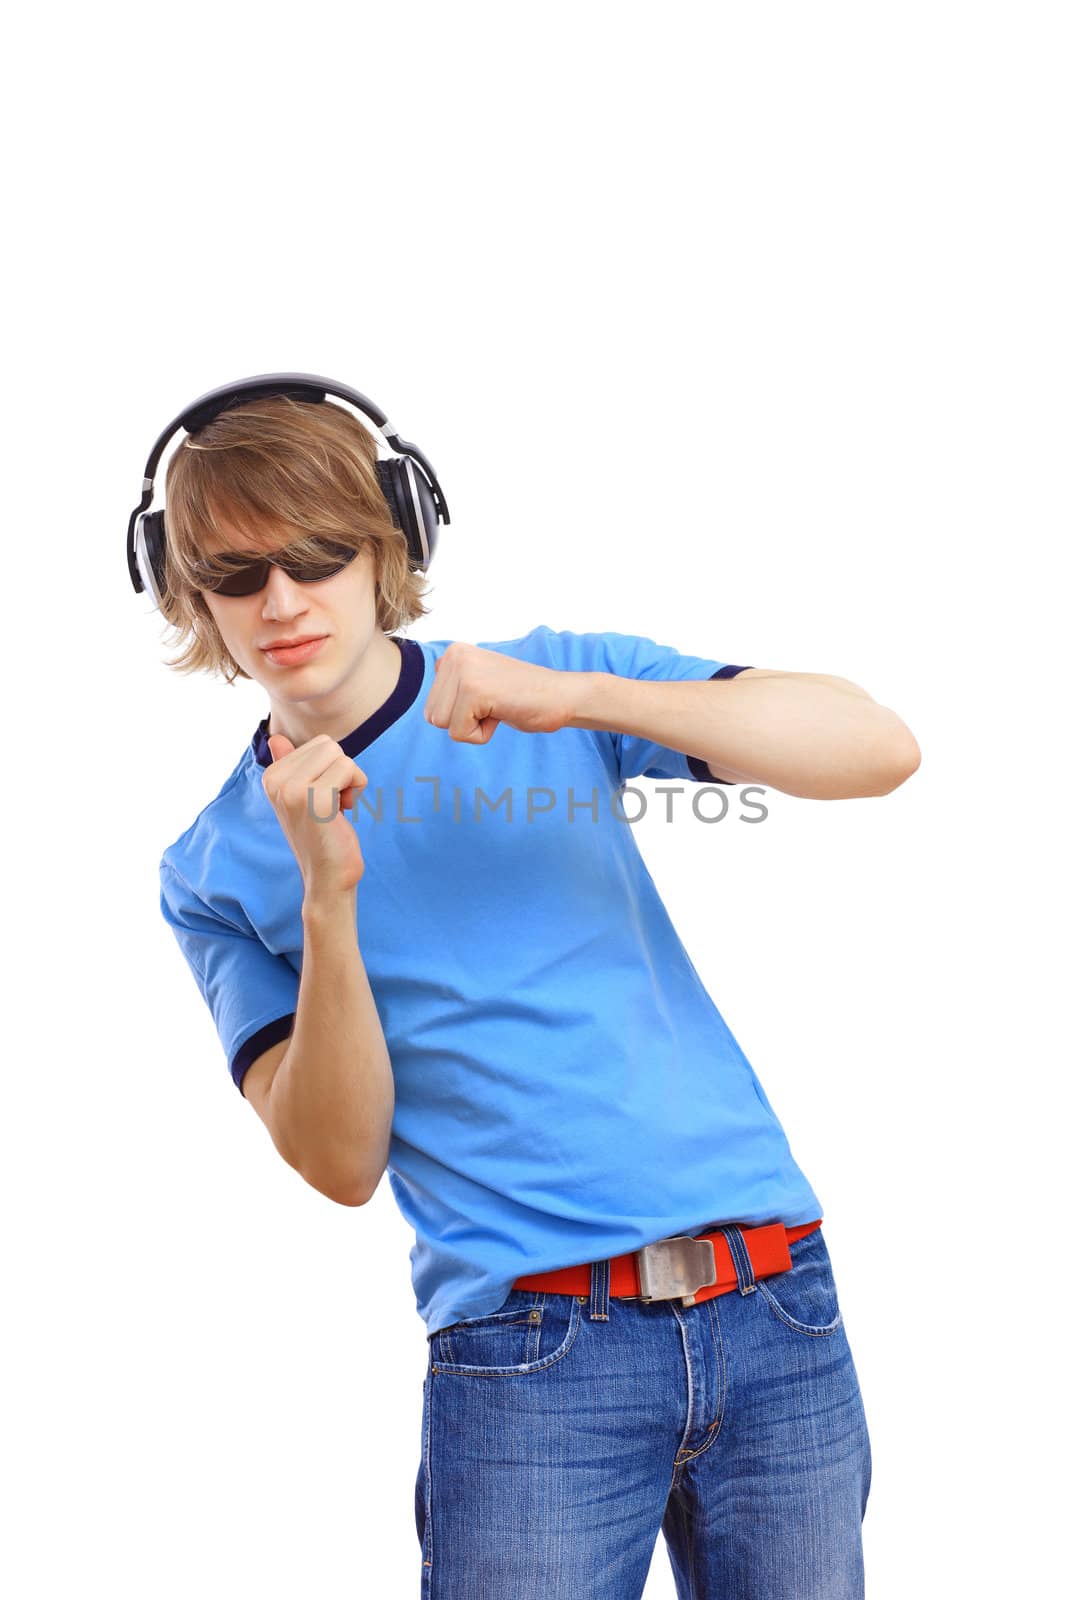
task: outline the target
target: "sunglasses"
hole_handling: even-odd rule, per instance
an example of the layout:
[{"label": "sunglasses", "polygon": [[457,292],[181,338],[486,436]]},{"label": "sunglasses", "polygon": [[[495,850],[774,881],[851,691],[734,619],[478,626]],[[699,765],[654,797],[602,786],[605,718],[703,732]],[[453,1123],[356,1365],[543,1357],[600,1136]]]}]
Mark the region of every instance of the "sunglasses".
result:
[{"label": "sunglasses", "polygon": [[251,559],[240,553],[224,553],[207,562],[194,563],[196,586],[228,597],[245,596],[261,590],[268,582],[271,566],[277,565],[291,578],[301,583],[322,581],[341,571],[359,552],[351,547],[329,539],[310,536],[269,556]]}]

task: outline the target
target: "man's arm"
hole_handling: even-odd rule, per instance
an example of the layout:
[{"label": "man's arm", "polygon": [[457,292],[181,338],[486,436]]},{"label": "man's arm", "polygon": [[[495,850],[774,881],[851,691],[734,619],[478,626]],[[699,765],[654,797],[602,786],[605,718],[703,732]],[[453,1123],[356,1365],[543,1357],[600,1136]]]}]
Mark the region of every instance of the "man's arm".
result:
[{"label": "man's arm", "polygon": [[727,780],[763,784],[800,797],[828,799],[879,796],[890,793],[918,768],[922,757],[916,740],[900,718],[849,680],[826,675],[785,672],[752,667],[728,679],[668,682],[626,678],[603,672],[574,673],[573,711],[565,725],[633,735],[704,759],[713,772]]},{"label": "man's arm", "polygon": [[305,897],[303,907],[304,941],[302,970],[292,1034],[264,1095],[253,1088],[252,1101],[268,1127],[280,1154],[309,1184],[340,1204],[361,1205],[373,1195],[387,1164],[394,1110],[394,1087],[391,1062],[358,943],[354,891],[319,898]]},{"label": "man's arm", "polygon": [[462,742],[486,744],[501,723],[524,732],[541,733],[570,727],[613,732],[702,759],[713,772],[738,781],[765,784],[804,798],[847,798],[888,794],[917,769],[921,756],[916,740],[900,718],[848,679],[747,667],[724,679],[629,677],[613,671],[548,668],[462,641],[452,641],[435,663],[435,680],[424,703],[425,720]]}]

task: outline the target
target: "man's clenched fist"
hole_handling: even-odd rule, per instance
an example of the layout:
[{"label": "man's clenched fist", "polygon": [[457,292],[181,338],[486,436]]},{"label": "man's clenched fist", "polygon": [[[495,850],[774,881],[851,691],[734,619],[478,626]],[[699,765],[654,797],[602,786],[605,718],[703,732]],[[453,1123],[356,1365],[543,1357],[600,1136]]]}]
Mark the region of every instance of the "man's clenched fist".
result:
[{"label": "man's clenched fist", "polygon": [[450,643],[435,664],[435,681],[424,704],[426,721],[449,732],[453,740],[485,745],[501,723],[527,733],[556,731],[567,725],[574,714],[575,680],[582,675],[541,666],[459,641]]}]

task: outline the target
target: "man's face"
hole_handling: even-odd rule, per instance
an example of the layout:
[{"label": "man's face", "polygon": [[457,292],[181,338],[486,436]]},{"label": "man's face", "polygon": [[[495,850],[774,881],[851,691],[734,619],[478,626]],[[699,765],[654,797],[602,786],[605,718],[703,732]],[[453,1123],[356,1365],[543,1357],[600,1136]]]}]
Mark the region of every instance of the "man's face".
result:
[{"label": "man's face", "polygon": [[[264,588],[246,596],[224,596],[210,590],[200,591],[231,656],[247,674],[266,688],[273,698],[298,700],[327,693],[345,683],[379,630],[375,602],[376,576],[373,547],[368,544],[332,577],[305,583],[289,577],[282,568],[272,565]],[[224,524],[219,538],[203,553],[207,556],[248,551],[251,558],[262,554],[239,531]],[[280,650],[267,654],[267,647],[280,640],[311,640],[318,637],[318,644],[297,650]],[[270,548],[280,550],[300,535],[297,529],[280,526]]]}]

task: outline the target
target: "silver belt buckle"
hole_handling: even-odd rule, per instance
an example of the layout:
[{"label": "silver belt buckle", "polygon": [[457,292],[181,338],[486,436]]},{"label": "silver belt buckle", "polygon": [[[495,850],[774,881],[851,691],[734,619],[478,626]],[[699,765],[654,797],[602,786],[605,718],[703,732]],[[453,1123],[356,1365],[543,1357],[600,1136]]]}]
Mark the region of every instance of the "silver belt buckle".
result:
[{"label": "silver belt buckle", "polygon": [[717,1282],[713,1240],[682,1235],[669,1237],[641,1247],[635,1252],[641,1293],[639,1297],[643,1302],[680,1297],[684,1306],[694,1305],[696,1291]]}]

